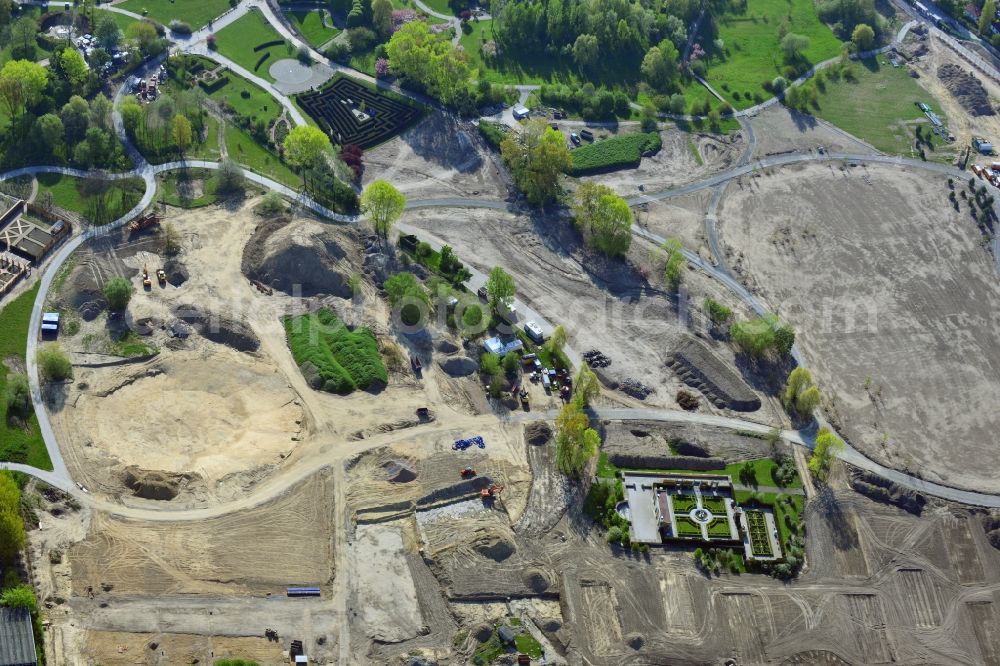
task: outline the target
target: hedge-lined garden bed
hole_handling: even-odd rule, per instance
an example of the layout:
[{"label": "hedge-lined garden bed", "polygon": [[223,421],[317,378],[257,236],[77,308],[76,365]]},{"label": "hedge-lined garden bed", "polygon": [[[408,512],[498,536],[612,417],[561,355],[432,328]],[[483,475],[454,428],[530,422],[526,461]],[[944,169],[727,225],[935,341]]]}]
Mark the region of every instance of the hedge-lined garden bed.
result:
[{"label": "hedge-lined garden bed", "polygon": [[601,141],[578,148],[571,153],[572,161],[570,174],[574,176],[605,172],[625,168],[633,168],[638,166],[644,153],[658,151],[663,145],[658,131],[648,133],[635,133],[612,137]]}]

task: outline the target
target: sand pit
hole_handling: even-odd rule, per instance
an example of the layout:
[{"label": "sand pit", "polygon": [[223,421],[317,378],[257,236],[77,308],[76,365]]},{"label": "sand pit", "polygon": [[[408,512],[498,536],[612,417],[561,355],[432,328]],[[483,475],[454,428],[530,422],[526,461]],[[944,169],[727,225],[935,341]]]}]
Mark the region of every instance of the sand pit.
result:
[{"label": "sand pit", "polygon": [[399,642],[416,636],[423,625],[423,620],[417,600],[417,590],[404,556],[402,532],[397,528],[378,526],[360,526],[357,531],[350,556],[356,560],[352,566],[357,575],[353,582],[361,628],[373,640],[391,643]]},{"label": "sand pit", "polygon": [[999,420],[993,406],[999,402],[1000,338],[995,313],[1000,311],[1000,290],[993,261],[963,203],[961,214],[949,206],[946,179],[881,167],[843,168],[826,165],[777,172],[757,179],[753,189],[729,191],[720,213],[722,241],[741,252],[729,261],[763,297],[767,304],[796,327],[800,348],[822,391],[834,401],[831,414],[851,443],[875,459],[938,482],[986,492],[1000,492],[999,466],[993,453]]},{"label": "sand pit", "polygon": [[211,355],[186,351],[171,352],[147,365],[81,370],[77,377],[87,385],[66,415],[72,419],[79,437],[107,456],[144,469],[171,472],[194,472],[209,481],[262,464],[276,463],[279,455],[295,445],[290,438],[299,433],[303,410],[295,404],[296,396],[288,387],[286,380],[268,363],[218,345]]}]

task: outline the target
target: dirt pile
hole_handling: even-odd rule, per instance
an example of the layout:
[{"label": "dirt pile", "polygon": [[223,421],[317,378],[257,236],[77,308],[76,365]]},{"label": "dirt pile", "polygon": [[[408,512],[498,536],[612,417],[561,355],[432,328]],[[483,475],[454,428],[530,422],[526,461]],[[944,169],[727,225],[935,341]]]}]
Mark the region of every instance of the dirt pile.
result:
[{"label": "dirt pile", "polygon": [[167,281],[171,286],[178,287],[184,284],[189,279],[190,274],[186,266],[179,260],[175,258],[171,258],[164,263],[163,269],[166,274]]},{"label": "dirt pile", "polygon": [[350,286],[350,276],[355,270],[351,258],[357,251],[347,233],[332,226],[306,220],[292,222],[286,218],[277,218],[260,224],[245,247],[242,262],[242,271],[246,277],[290,295],[312,296],[326,294],[348,299],[354,294]]},{"label": "dirt pile", "polygon": [[678,347],[668,359],[667,365],[673,369],[684,382],[702,392],[718,407],[726,407],[739,411],[755,411],[761,408],[760,399],[739,375],[698,340],[688,337]]},{"label": "dirt pile", "polygon": [[516,552],[516,546],[510,541],[501,537],[493,535],[485,538],[475,545],[475,550],[480,554],[495,561],[500,562],[507,559]]},{"label": "dirt pile", "polygon": [[464,356],[455,356],[438,362],[439,367],[450,376],[455,377],[462,377],[471,375],[478,369],[478,365],[475,360]]},{"label": "dirt pile", "polygon": [[987,534],[987,538],[990,544],[995,548],[1000,549],[1000,516],[986,516],[983,521],[985,530]]},{"label": "dirt pile", "polygon": [[184,304],[175,308],[175,313],[179,319],[195,327],[198,333],[210,341],[228,346],[240,352],[250,352],[257,351],[260,346],[260,340],[249,326],[244,322],[223,313],[206,314],[193,305]]},{"label": "dirt pile", "polygon": [[525,572],[523,579],[524,583],[528,588],[537,593],[544,593],[551,585],[547,577],[540,570],[530,569]]},{"label": "dirt pile", "polygon": [[889,503],[899,507],[915,515],[920,515],[926,500],[924,496],[912,490],[900,487],[896,484],[874,473],[865,471],[855,468],[850,469],[850,484],[853,489],[877,501]]},{"label": "dirt pile", "polygon": [[386,473],[388,481],[395,483],[408,483],[413,481],[417,478],[417,474],[413,469],[406,465],[396,461],[391,461],[386,463],[382,466]]},{"label": "dirt pile", "polygon": [[539,421],[529,424],[525,426],[525,438],[528,443],[534,446],[542,445],[548,442],[552,436],[552,430],[548,423]]},{"label": "dirt pile", "polygon": [[167,501],[174,499],[179,493],[181,489],[193,480],[199,478],[197,474],[191,473],[171,473],[153,470],[144,470],[134,466],[128,466],[122,473],[122,480],[135,496],[145,499]]},{"label": "dirt pile", "polygon": [[990,116],[996,113],[989,100],[987,92],[982,84],[975,76],[953,63],[945,63],[939,67],[937,73],[938,77],[948,90],[965,109],[973,116]]}]

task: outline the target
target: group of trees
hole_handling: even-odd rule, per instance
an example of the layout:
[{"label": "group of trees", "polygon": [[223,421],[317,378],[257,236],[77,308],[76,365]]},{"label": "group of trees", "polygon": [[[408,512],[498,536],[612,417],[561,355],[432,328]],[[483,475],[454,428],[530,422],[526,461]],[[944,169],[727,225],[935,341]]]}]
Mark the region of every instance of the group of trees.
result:
[{"label": "group of trees", "polygon": [[775,315],[765,315],[755,319],[734,323],[730,330],[732,341],[740,351],[755,359],[760,359],[775,355],[782,356],[789,354],[794,344],[795,338],[794,330],[789,325],[782,323]]},{"label": "group of trees", "polygon": [[588,181],[583,183],[577,190],[573,209],[576,221],[589,245],[611,257],[626,255],[631,244],[633,215],[627,202],[607,186]]},{"label": "group of trees", "polygon": [[284,159],[301,173],[305,190],[316,200],[344,212],[355,212],[358,206],[358,198],[352,187],[346,181],[350,179],[348,166],[334,154],[332,145],[326,134],[317,128],[309,125],[293,127],[283,141],[283,149]]},{"label": "group of trees", "polygon": [[689,0],[654,0],[650,2],[634,3],[623,0],[532,0],[524,2],[494,0],[491,4],[493,38],[498,52],[571,58],[582,71],[591,72],[614,69],[616,75],[629,68],[654,82],[657,87],[667,85],[675,74],[678,52],[687,40],[686,26],[697,15],[699,3]]},{"label": "group of trees", "polygon": [[5,470],[0,472],[0,569],[13,564],[20,552],[26,546],[26,536],[24,524],[21,514],[21,492],[12,474]]},{"label": "group of trees", "polygon": [[174,95],[162,94],[151,104],[141,105],[133,98],[129,97],[124,100],[120,109],[124,126],[143,154],[152,161],[161,161],[183,155],[195,144],[200,142],[206,123],[205,94],[197,88],[183,91]]},{"label": "group of trees", "polygon": [[[597,383],[581,376],[585,373],[594,374],[585,365],[580,371],[577,381],[578,385],[573,398],[562,409],[556,419],[556,462],[559,469],[568,476],[578,477],[587,464],[597,453],[601,444],[600,434],[590,426],[589,418],[585,410],[589,401],[597,393]],[[585,392],[580,391],[580,383],[592,388]]]},{"label": "group of trees", "polygon": [[835,34],[843,40],[853,39],[856,29],[863,24],[871,31],[872,43],[877,36],[881,34],[886,24],[885,19],[880,16],[876,10],[874,0],[820,0],[817,5],[817,12],[820,19],[831,26]]},{"label": "group of trees", "polygon": [[470,88],[472,70],[469,65],[465,53],[459,50],[445,37],[432,33],[424,21],[413,21],[402,26],[391,37],[386,48],[392,72],[417,88],[425,91],[445,104],[461,108],[472,102],[472,94]]},{"label": "group of trees", "polygon": [[813,413],[820,403],[821,396],[809,370],[803,367],[795,367],[789,375],[783,397],[783,402],[787,410],[801,421],[805,422],[812,419]]},{"label": "group of trees", "polygon": [[553,201],[560,192],[558,177],[571,166],[571,157],[563,134],[551,128],[542,119],[534,119],[524,124],[522,131],[509,133],[501,143],[501,154],[514,179],[529,201],[536,204],[543,204]]}]

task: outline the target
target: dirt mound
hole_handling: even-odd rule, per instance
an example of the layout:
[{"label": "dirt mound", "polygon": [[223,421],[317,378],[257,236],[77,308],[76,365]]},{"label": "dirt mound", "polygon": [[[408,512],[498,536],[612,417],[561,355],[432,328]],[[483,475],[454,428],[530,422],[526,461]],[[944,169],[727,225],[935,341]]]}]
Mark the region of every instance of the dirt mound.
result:
[{"label": "dirt mound", "polygon": [[711,455],[708,449],[698,444],[686,441],[678,441],[673,445],[678,455],[692,457],[708,457]]},{"label": "dirt mound", "polygon": [[867,496],[876,501],[890,503],[915,515],[920,515],[927,499],[921,494],[909,489],[901,487],[894,483],[874,473],[851,467],[850,472],[850,485],[856,491]]},{"label": "dirt mound", "polygon": [[739,411],[757,411],[761,406],[759,398],[739,374],[711,352],[707,346],[695,339],[688,337],[668,358],[667,365],[672,368],[685,383],[701,391],[719,408],[727,407]]},{"label": "dirt mound", "polygon": [[524,573],[523,582],[528,588],[537,593],[542,593],[549,589],[551,583],[542,571],[530,569]]},{"label": "dirt mound", "polygon": [[973,116],[986,116],[995,115],[995,111],[991,104],[986,90],[980,81],[972,74],[952,62],[940,65],[937,72],[938,77],[949,91],[964,108]]},{"label": "dirt mound", "polygon": [[460,347],[454,341],[447,339],[442,339],[436,343],[435,348],[439,353],[446,354],[451,354],[459,351]]},{"label": "dirt mound", "polygon": [[166,274],[167,282],[174,287],[178,287],[182,285],[189,279],[190,275],[188,270],[184,264],[175,257],[166,261],[163,266],[163,269]]},{"label": "dirt mound", "polygon": [[242,260],[242,271],[249,278],[290,295],[314,296],[320,294],[328,294],[347,299],[354,294],[348,280],[355,269],[349,257],[357,251],[347,233],[330,226],[311,221],[290,222],[287,218],[277,218],[260,224],[245,247]]},{"label": "dirt mound", "polygon": [[480,643],[484,643],[489,640],[492,635],[494,630],[492,626],[488,624],[480,624],[471,631],[472,636]]},{"label": "dirt mound", "polygon": [[642,648],[645,642],[644,638],[641,634],[634,632],[628,634],[625,638],[626,644],[634,650],[638,650]]},{"label": "dirt mound", "polygon": [[516,552],[516,548],[513,543],[499,536],[492,536],[485,539],[476,544],[475,549],[478,553],[495,561],[500,562],[507,559]]},{"label": "dirt mound", "polygon": [[395,483],[408,483],[414,481],[417,476],[416,472],[411,468],[403,464],[396,461],[391,461],[386,463],[382,466],[386,473],[389,481]]},{"label": "dirt mound", "polygon": [[181,305],[175,308],[175,313],[179,319],[195,327],[198,333],[210,341],[228,346],[240,352],[248,352],[257,351],[260,346],[260,340],[247,324],[237,319],[220,313],[209,315],[204,314],[193,305]]},{"label": "dirt mound", "polygon": [[552,438],[552,430],[548,423],[544,422],[535,422],[525,426],[525,438],[528,443],[535,446],[546,444]]},{"label": "dirt mound", "polygon": [[178,494],[181,488],[193,479],[198,478],[196,474],[190,473],[178,474],[152,470],[143,470],[135,466],[128,466],[122,473],[122,480],[135,496],[145,499],[167,501],[174,499]]},{"label": "dirt mound", "polygon": [[478,368],[478,364],[471,358],[462,356],[449,358],[443,361],[439,361],[438,364],[444,372],[453,377],[461,377],[470,375],[476,372]]}]

